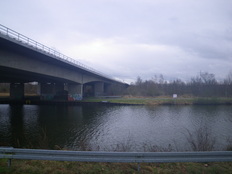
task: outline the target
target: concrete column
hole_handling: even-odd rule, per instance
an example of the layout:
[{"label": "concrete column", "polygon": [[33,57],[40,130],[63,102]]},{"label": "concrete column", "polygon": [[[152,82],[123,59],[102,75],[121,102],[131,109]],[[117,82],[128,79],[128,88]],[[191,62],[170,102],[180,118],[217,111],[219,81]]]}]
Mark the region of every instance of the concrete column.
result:
[{"label": "concrete column", "polygon": [[40,96],[41,100],[53,100],[55,96],[55,84],[53,83],[40,83]]},{"label": "concrete column", "polygon": [[69,101],[73,101],[82,100],[83,96],[83,85],[81,84],[68,84],[68,99]]},{"label": "concrete column", "polygon": [[38,83],[37,86],[37,93],[36,91],[37,95],[41,95],[41,83]]},{"label": "concrete column", "polygon": [[68,91],[68,84],[66,82],[64,85],[64,90]]},{"label": "concrete column", "polygon": [[97,82],[95,83],[94,84],[94,96],[100,96],[104,95],[104,83],[102,82]]},{"label": "concrete column", "polygon": [[64,101],[68,99],[68,96],[67,91],[64,90],[64,84],[62,83],[41,83],[40,86],[40,90],[41,100],[60,100]]},{"label": "concrete column", "polygon": [[68,99],[68,91],[66,90],[64,90],[64,85],[65,87],[64,83],[55,83],[55,87],[54,85],[55,89],[54,88],[55,93],[55,98],[53,99],[60,101],[67,101]]},{"label": "concrete column", "polygon": [[64,90],[64,84],[62,83],[55,83],[54,88],[54,92],[56,93]]},{"label": "concrete column", "polygon": [[15,100],[23,100],[24,98],[24,84],[22,83],[11,83],[10,86],[10,99]]},{"label": "concrete column", "polygon": [[111,90],[110,92],[111,84],[104,84],[104,93],[107,95],[112,95]]}]

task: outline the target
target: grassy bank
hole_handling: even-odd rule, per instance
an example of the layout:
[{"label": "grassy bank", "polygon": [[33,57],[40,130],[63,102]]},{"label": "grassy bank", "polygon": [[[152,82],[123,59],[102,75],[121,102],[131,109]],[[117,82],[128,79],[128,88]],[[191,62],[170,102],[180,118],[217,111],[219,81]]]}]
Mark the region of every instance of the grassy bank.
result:
[{"label": "grassy bank", "polygon": [[232,104],[232,98],[186,98],[182,97],[173,99],[174,98],[168,97],[157,97],[153,98],[137,97],[123,97],[119,98],[92,98],[84,99],[83,102],[105,102],[123,104],[128,104],[147,105],[184,105],[203,104]]},{"label": "grassy bank", "polygon": [[[103,103],[101,102],[110,103],[121,104],[140,105],[205,105],[224,105],[222,104],[232,105],[232,98],[226,98],[218,97],[220,98],[211,97],[213,98],[201,97],[194,97],[182,96],[177,98],[173,98],[169,96],[148,97],[137,97],[125,96],[123,97],[104,97],[83,98],[85,99],[80,102],[87,103],[96,103],[98,102]],[[9,97],[9,93],[0,93],[0,98],[5,98]],[[34,94],[25,94],[25,97],[40,97]],[[38,101],[38,98],[31,98],[32,102],[34,100]]]},{"label": "grassy bank", "polygon": [[91,174],[91,173],[95,174],[99,173],[104,174],[124,174],[143,173],[148,174],[152,173],[179,174],[187,174],[191,173],[198,174],[216,174],[221,173],[226,174],[232,173],[232,162],[210,163],[204,164],[206,163],[170,163],[148,164],[141,164],[141,169],[139,173],[137,170],[137,163],[105,163],[71,162],[45,161],[29,160],[12,160],[12,166],[8,168],[6,159],[0,159],[0,173],[5,174],[42,174],[46,173],[53,174]]}]

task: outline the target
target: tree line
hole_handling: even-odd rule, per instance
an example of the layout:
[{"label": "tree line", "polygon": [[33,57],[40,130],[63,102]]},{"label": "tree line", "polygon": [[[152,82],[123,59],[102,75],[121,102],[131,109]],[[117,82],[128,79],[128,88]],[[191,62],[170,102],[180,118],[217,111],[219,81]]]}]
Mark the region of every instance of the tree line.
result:
[{"label": "tree line", "polygon": [[173,81],[168,81],[164,79],[163,75],[158,75],[160,76],[155,75],[152,79],[148,80],[144,80],[140,77],[137,77],[137,80],[128,87],[127,92],[128,95],[137,96],[149,96],[153,97],[163,95],[171,95],[175,94],[180,95],[187,95],[199,97],[232,97],[232,70],[227,76],[225,79],[220,82],[217,81],[214,74],[206,72],[200,72],[196,77],[192,77],[190,81],[186,82],[183,81],[179,79],[171,80]]}]

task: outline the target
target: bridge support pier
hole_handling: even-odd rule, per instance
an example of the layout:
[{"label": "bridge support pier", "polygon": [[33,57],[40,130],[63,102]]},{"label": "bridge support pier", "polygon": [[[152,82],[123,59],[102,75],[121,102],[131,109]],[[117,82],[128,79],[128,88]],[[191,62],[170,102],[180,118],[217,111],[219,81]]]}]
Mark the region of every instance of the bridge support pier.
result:
[{"label": "bridge support pier", "polygon": [[11,83],[10,86],[10,99],[13,100],[23,100],[24,98],[24,83]]},{"label": "bridge support pier", "polygon": [[40,83],[39,86],[38,94],[40,94],[41,101],[42,100],[67,100],[68,96],[67,91],[64,90],[64,84],[62,83]]},{"label": "bridge support pier", "polygon": [[110,92],[110,90],[111,84],[106,84],[105,82],[104,87],[104,93],[107,95],[112,95]]},{"label": "bridge support pier", "polygon": [[38,92],[40,95],[40,99],[43,100],[53,100],[55,95],[54,86],[56,85],[53,83],[40,83],[38,84],[39,88]]},{"label": "bridge support pier", "polygon": [[68,84],[67,86],[68,96],[68,100],[71,101],[75,101],[82,100],[83,96],[83,85],[81,84]]},{"label": "bridge support pier", "polygon": [[73,101],[82,100],[83,96],[83,85],[81,84],[72,84],[52,83],[42,83],[38,84],[38,93],[40,96],[41,100],[56,100],[69,101]]},{"label": "bridge support pier", "polygon": [[99,96],[103,96],[104,94],[104,83],[102,82],[96,82],[94,85],[94,95],[95,97]]}]

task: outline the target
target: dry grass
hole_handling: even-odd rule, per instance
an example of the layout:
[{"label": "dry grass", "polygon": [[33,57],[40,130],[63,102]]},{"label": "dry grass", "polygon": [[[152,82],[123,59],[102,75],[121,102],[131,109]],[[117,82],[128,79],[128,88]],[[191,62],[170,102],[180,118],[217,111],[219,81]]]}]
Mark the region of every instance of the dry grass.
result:
[{"label": "dry grass", "polygon": [[92,174],[90,173],[96,174],[100,173],[101,174],[134,174],[138,173],[147,174],[153,173],[166,174],[174,174],[172,173],[180,174],[187,174],[191,173],[198,174],[215,174],[220,173],[227,174],[232,173],[232,162],[212,163],[204,164],[206,163],[161,163],[157,164],[151,163],[144,163],[140,165],[141,169],[139,173],[136,168],[138,167],[136,163],[100,163],[78,162],[68,162],[48,161],[26,160],[13,160],[10,168],[7,167],[7,160],[3,159],[0,159],[0,174],[42,174],[46,173],[53,174]]},{"label": "dry grass", "polygon": [[9,97],[10,95],[10,93],[0,93],[0,97]]}]

